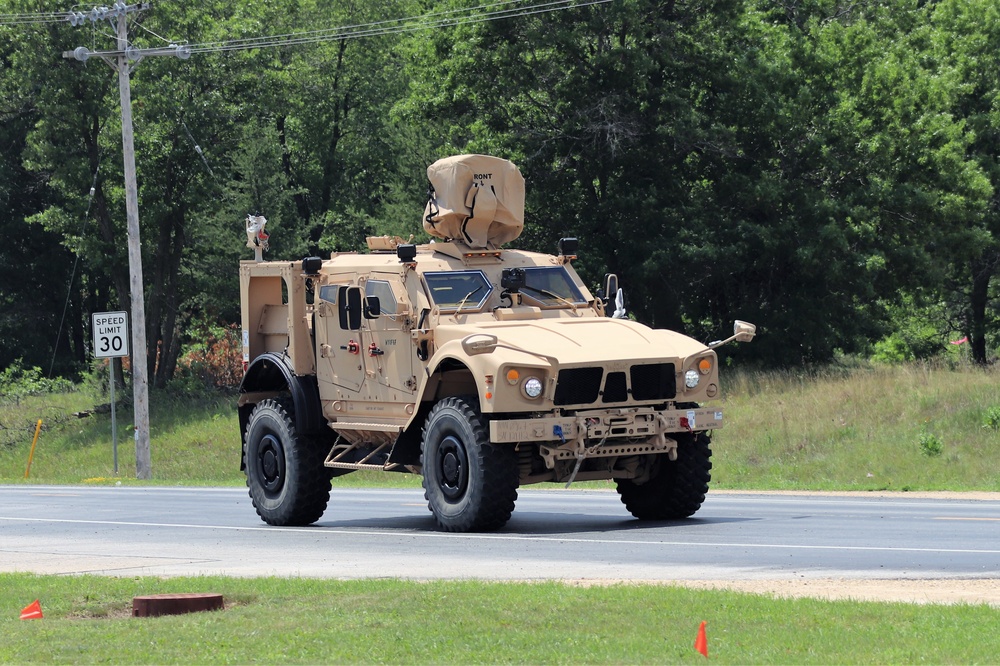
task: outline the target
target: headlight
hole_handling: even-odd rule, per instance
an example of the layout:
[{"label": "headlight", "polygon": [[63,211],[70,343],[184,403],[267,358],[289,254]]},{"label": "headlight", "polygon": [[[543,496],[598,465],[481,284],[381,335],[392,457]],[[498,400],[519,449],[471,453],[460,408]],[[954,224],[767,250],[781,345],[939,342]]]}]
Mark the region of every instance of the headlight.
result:
[{"label": "headlight", "polygon": [[538,378],[530,377],[524,381],[523,388],[525,394],[530,398],[536,398],[541,395],[543,388],[542,382]]},{"label": "headlight", "polygon": [[692,369],[685,372],[685,384],[687,388],[692,389],[698,386],[700,379],[700,373],[696,370]]}]

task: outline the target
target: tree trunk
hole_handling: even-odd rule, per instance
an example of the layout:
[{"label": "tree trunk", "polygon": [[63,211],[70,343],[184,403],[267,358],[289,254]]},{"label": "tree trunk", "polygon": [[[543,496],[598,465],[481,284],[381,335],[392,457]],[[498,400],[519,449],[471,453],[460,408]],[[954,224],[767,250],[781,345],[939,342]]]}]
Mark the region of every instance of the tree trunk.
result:
[{"label": "tree trunk", "polygon": [[972,279],[972,288],[970,298],[970,310],[969,341],[971,346],[973,362],[979,365],[987,365],[986,334],[986,312],[988,304],[988,294],[990,281],[995,268],[995,258],[990,252],[973,261],[971,265]]}]

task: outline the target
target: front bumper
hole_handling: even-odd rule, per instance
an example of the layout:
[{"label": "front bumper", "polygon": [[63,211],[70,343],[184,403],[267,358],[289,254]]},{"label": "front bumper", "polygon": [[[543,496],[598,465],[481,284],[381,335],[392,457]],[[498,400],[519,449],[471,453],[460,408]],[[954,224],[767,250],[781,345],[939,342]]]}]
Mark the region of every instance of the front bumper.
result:
[{"label": "front bumper", "polygon": [[571,416],[547,416],[525,419],[490,420],[490,440],[495,443],[556,442],[563,444],[574,441],[592,443],[622,439],[647,439],[674,433],[697,432],[721,428],[723,423],[722,410],[717,408],[676,409],[659,411],[648,408],[617,408],[611,409],[580,411]]}]

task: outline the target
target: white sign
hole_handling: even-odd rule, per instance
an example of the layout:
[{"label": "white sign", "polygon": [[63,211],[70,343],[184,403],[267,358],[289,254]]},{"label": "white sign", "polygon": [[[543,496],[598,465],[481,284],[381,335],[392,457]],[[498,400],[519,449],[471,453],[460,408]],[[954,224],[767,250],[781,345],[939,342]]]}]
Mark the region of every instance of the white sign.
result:
[{"label": "white sign", "polygon": [[92,313],[92,323],[95,357],[99,358],[112,357],[121,357],[129,355],[128,335],[128,317],[127,312],[114,312]]}]

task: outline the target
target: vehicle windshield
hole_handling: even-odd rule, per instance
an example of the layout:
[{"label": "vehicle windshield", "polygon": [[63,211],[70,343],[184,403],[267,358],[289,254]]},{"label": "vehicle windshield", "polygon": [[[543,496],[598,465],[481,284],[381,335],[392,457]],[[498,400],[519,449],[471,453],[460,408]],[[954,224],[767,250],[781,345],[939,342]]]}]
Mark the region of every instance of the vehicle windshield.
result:
[{"label": "vehicle windshield", "polygon": [[567,300],[570,304],[586,303],[583,296],[564,266],[551,266],[547,267],[539,267],[525,268],[526,285],[521,291],[531,298],[545,305],[566,305]]},{"label": "vehicle windshield", "polygon": [[458,309],[465,311],[477,310],[482,307],[494,289],[482,271],[445,271],[424,273],[424,278],[434,303],[443,310]]}]

